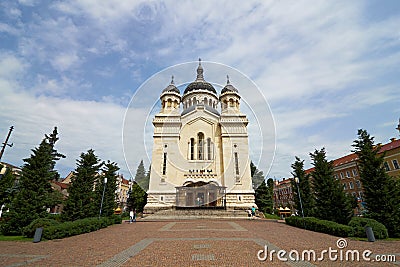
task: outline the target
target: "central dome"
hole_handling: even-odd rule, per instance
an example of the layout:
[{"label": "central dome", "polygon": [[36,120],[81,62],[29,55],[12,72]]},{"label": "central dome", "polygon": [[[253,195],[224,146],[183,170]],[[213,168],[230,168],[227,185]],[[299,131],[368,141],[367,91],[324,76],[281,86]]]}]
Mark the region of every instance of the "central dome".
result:
[{"label": "central dome", "polygon": [[199,65],[197,69],[197,77],[195,81],[189,84],[186,88],[184,92],[184,94],[186,94],[192,91],[199,90],[206,90],[211,92],[215,94],[217,94],[216,90],[215,89],[210,83],[205,81],[204,78],[203,73],[203,69],[201,65],[201,61],[199,58]]}]

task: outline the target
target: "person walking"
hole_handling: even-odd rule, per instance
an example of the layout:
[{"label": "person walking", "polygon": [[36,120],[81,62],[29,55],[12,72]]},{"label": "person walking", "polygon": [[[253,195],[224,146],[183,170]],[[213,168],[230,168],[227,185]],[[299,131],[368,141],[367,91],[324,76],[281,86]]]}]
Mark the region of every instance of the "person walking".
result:
[{"label": "person walking", "polygon": [[136,222],[136,218],[137,214],[136,209],[134,209],[133,216],[133,221]]},{"label": "person walking", "polygon": [[256,208],[253,206],[252,205],[251,212],[252,218],[255,219],[256,212],[255,214],[256,211]]},{"label": "person walking", "polygon": [[131,224],[134,218],[134,212],[131,208],[130,212],[130,216],[129,214],[130,218],[130,222]]}]

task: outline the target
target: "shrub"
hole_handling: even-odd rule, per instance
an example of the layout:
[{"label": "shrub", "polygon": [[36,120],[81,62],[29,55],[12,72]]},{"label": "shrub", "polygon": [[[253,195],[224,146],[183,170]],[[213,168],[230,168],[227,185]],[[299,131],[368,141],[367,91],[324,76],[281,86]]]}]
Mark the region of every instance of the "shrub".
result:
[{"label": "shrub", "polygon": [[294,216],[290,216],[285,219],[286,223],[289,225],[309,230],[328,234],[341,237],[349,237],[352,233],[352,228],[349,226],[336,223],[332,221],[322,220],[312,217],[305,217],[303,222],[303,217]]},{"label": "shrub", "polygon": [[34,235],[37,228],[45,228],[59,224],[59,222],[55,220],[47,218],[38,218],[33,221],[27,226],[22,229],[22,233],[24,236],[32,238]]},{"label": "shrub", "polygon": [[50,240],[53,239],[58,239],[62,238],[81,234],[90,232],[95,231],[102,228],[105,228],[110,225],[115,224],[119,224],[123,221],[120,216],[110,216],[112,217],[94,218],[89,218],[81,219],[74,221],[70,221],[51,226],[44,228],[43,233],[43,238]]},{"label": "shrub", "polygon": [[381,223],[373,219],[364,218],[358,217],[353,217],[349,223],[349,226],[353,228],[353,236],[358,237],[367,237],[365,227],[369,226],[370,228],[371,226],[374,233],[375,238],[380,239],[384,239],[388,238],[388,232],[386,227]]}]

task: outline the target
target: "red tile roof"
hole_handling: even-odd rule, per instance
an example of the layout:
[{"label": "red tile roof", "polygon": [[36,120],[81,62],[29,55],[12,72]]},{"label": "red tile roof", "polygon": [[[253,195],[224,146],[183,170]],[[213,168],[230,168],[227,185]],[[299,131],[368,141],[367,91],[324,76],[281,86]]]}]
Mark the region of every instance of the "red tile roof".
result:
[{"label": "red tile roof", "polygon": [[382,145],[380,150],[379,153],[382,153],[386,151],[394,149],[400,147],[400,139],[398,140],[394,140],[389,143]]},{"label": "red tile roof", "polygon": [[70,185],[65,183],[54,181],[51,182],[59,186],[60,186],[61,189],[67,189],[69,186]]}]

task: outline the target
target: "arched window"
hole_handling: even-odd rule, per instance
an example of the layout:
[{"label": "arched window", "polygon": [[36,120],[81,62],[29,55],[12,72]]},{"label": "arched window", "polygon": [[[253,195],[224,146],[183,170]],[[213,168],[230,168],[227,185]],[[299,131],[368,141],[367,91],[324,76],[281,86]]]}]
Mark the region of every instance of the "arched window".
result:
[{"label": "arched window", "polygon": [[189,101],[189,105],[188,103],[189,107],[192,106],[192,102],[190,98]]},{"label": "arched window", "polygon": [[190,160],[194,160],[194,156],[195,154],[194,149],[195,143],[194,138],[191,138],[190,141]]},{"label": "arched window", "polygon": [[212,107],[213,107],[212,99],[210,99],[209,102],[209,106]]},{"label": "arched window", "polygon": [[208,160],[212,160],[212,149],[211,142],[211,138],[207,138],[207,148]]},{"label": "arched window", "polygon": [[195,96],[193,99],[193,105],[197,105],[197,101]]},{"label": "arched window", "polygon": [[208,98],[204,97],[203,102],[204,105],[207,105],[207,99]]},{"label": "arched window", "polygon": [[204,160],[204,134],[200,132],[199,134],[198,132],[198,159],[200,160]]}]

